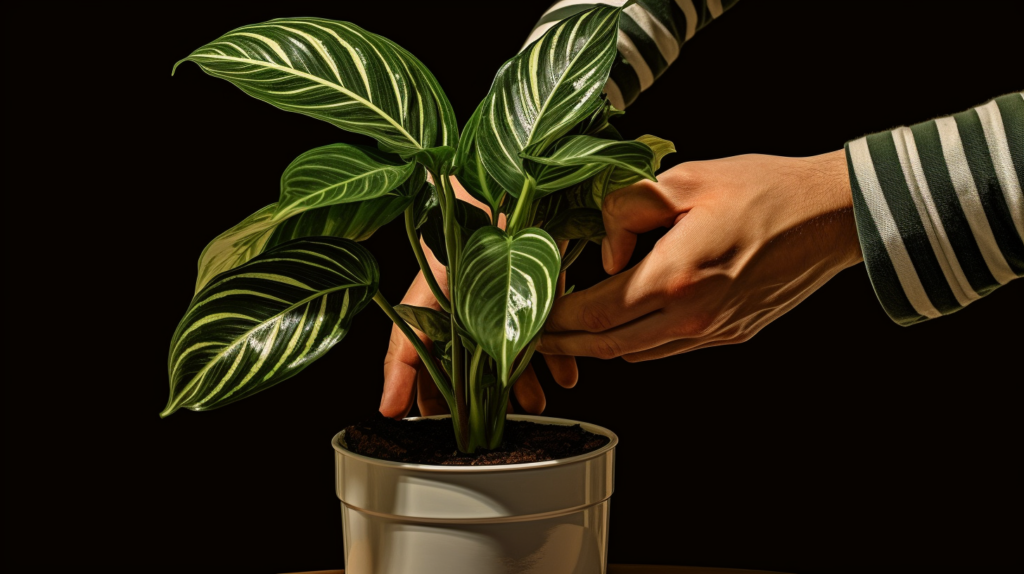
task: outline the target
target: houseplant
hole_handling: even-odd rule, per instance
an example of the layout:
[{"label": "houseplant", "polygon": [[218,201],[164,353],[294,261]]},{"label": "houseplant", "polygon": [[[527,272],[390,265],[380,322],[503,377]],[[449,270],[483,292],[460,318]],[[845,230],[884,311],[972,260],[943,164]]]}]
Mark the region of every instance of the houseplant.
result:
[{"label": "houseplant", "polygon": [[[285,110],[308,115],[377,140],[377,146],[335,144],[310,150],[296,158],[282,174],[280,200],[254,213],[210,242],[200,257],[195,296],[173,336],[168,362],[171,395],[161,417],[183,408],[208,411],[237,401],[296,375],[347,335],[355,315],[373,301],[409,338],[449,406],[458,450],[468,454],[502,444],[509,391],[528,363],[556,293],[557,279],[588,243],[602,238],[601,199],[611,191],[653,175],[672,144],[651,136],[624,141],[608,120],[619,113],[600,95],[615,57],[619,8],[600,6],[562,21],[499,69],[489,92],[459,134],[452,106],[432,74],[410,53],[390,41],[349,23],[310,18],[280,19],[235,29],[184,58],[213,76],[229,80],[250,95]],[[378,292],[379,272],[375,258],[359,244],[387,222],[402,216],[411,246],[442,311],[391,304]],[[434,279],[419,241],[421,237],[447,269],[450,292],[446,295]],[[449,175],[490,208],[483,212],[456,197]],[[434,343],[429,351],[411,329],[423,331]],[[574,242],[562,257],[556,241]],[[610,446],[600,468],[611,468]],[[499,213],[508,217],[505,229],[497,227]]]}]

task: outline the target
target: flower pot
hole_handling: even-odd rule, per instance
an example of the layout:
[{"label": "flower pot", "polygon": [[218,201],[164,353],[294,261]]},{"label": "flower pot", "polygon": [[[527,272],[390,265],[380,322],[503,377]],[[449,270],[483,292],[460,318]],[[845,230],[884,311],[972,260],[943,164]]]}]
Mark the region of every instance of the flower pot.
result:
[{"label": "flower pot", "polygon": [[571,458],[521,464],[485,466],[444,466],[390,462],[356,454],[346,449],[344,431],[335,436],[337,494],[342,504],[346,574],[590,574],[606,572],[609,506],[614,487],[615,434],[599,426],[563,419],[511,414],[508,419],[560,425],[581,425],[585,430],[608,437],[610,442],[597,450]]}]

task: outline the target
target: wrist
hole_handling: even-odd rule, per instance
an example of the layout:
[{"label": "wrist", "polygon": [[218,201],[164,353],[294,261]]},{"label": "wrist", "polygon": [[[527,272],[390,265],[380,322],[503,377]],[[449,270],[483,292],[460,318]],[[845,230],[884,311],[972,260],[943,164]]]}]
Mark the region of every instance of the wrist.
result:
[{"label": "wrist", "polygon": [[839,150],[807,158],[811,164],[814,175],[811,179],[813,188],[811,192],[817,199],[819,213],[835,231],[835,254],[844,266],[852,266],[863,261],[853,208],[853,196],[845,150]]}]

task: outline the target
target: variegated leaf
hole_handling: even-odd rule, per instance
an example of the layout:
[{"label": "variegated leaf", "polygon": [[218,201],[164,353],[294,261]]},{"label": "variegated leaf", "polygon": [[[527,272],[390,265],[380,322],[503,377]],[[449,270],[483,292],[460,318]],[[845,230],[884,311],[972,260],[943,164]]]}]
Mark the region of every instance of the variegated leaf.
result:
[{"label": "variegated leaf", "polygon": [[456,170],[455,174],[458,180],[471,195],[495,209],[500,205],[505,192],[495,179],[485,169],[481,158],[480,147],[475,141],[482,108],[486,105],[486,98],[476,110],[464,127],[455,159]]},{"label": "variegated leaf", "polygon": [[353,318],[376,294],[379,280],[377,265],[371,254],[357,243],[342,239],[321,237],[293,241],[269,250],[245,264],[218,276],[195,296],[172,339],[168,362],[170,397],[162,416],[167,416],[179,409],[208,410],[242,399],[291,377],[320,357],[347,334]]},{"label": "variegated leaf", "polygon": [[485,100],[476,137],[484,165],[488,173],[509,193],[518,196],[526,179],[520,154],[529,147],[533,155],[542,155],[544,148],[602,106],[601,93],[617,53],[616,44],[620,7],[598,6],[566,19],[548,30],[540,38],[507,62],[499,71]]},{"label": "variegated leaf", "polygon": [[527,162],[527,169],[537,180],[537,197],[567,188],[591,177],[610,166],[620,171],[632,173],[641,178],[656,180],[651,164],[654,157],[652,150],[645,144],[635,141],[620,141],[604,139],[585,135],[565,137],[558,141],[549,153],[542,157],[522,155]]},{"label": "variegated leaf", "polygon": [[417,59],[393,42],[350,23],[316,18],[283,18],[235,29],[195,51],[183,60],[195,62],[208,74],[228,80],[250,95],[287,111],[300,113],[326,121],[340,128],[376,138],[384,150],[407,156],[438,146],[457,146],[457,126],[450,103],[433,76]]},{"label": "variegated leaf", "polygon": [[297,157],[285,170],[281,179],[281,193],[273,220],[280,221],[301,211],[339,204],[364,201],[380,197],[396,188],[413,174],[417,167],[415,163],[405,162],[398,157],[370,147],[338,143],[313,149]]},{"label": "variegated leaf", "polygon": [[545,231],[529,227],[511,237],[498,227],[486,226],[474,232],[462,251],[455,293],[457,314],[468,333],[495,361],[503,384],[507,385],[513,360],[541,329],[554,301],[561,257],[556,243]]},{"label": "variegated leaf", "polygon": [[[279,211],[277,203],[266,206],[227,231],[218,236],[206,246],[199,259],[196,287],[196,294],[216,275],[243,264],[267,249],[295,238],[315,236],[330,236],[360,241],[366,240],[380,227],[396,218],[422,193],[428,193],[424,169],[413,166],[413,173],[394,189],[375,199],[312,209],[296,208],[289,210],[287,219],[274,218]],[[338,172],[324,171],[320,180],[322,185],[327,185]],[[292,181],[287,170],[282,179],[282,187]]]},{"label": "variegated leaf", "polygon": [[[588,183],[584,184],[589,190],[587,201],[590,206],[600,208],[605,197],[612,192],[647,178],[634,170],[626,169],[620,166],[612,166],[600,172]],[[639,136],[636,141],[643,144],[652,150],[653,156],[650,161],[650,173],[655,173],[660,169],[661,161],[665,155],[675,152],[674,144],[670,141],[650,135]]]}]

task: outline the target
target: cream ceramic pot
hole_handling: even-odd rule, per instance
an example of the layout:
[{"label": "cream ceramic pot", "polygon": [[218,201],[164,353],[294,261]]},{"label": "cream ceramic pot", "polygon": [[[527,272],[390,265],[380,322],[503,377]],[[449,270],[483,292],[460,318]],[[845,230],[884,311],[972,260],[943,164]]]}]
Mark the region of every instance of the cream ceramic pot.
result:
[{"label": "cream ceramic pot", "polygon": [[389,462],[352,453],[346,449],[344,431],[335,436],[337,494],[342,504],[346,574],[590,574],[606,572],[609,506],[614,487],[615,434],[599,426],[569,420],[525,415],[509,415],[509,419],[547,424],[568,425],[580,424],[585,430],[608,437],[611,442],[596,451],[565,459],[523,464],[484,466],[442,466]]}]

